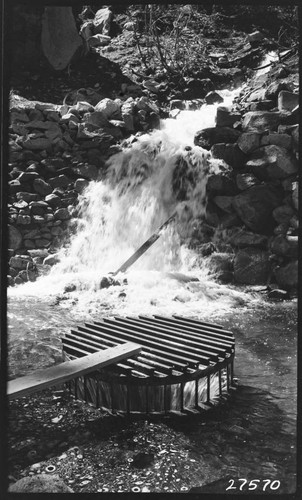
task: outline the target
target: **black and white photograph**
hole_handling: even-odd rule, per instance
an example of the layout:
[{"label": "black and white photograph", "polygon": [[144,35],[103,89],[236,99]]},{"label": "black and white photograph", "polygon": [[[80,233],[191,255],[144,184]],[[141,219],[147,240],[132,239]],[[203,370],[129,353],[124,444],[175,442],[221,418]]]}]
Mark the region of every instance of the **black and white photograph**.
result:
[{"label": "black and white photograph", "polygon": [[2,370],[5,386],[5,449],[3,480],[8,497],[15,493],[131,494],[193,494],[196,499],[208,494],[301,498],[297,421],[299,170],[299,37],[302,18],[297,2],[207,2],[191,3],[103,2],[4,0],[4,54],[2,138],[4,222],[2,236],[5,328]]}]

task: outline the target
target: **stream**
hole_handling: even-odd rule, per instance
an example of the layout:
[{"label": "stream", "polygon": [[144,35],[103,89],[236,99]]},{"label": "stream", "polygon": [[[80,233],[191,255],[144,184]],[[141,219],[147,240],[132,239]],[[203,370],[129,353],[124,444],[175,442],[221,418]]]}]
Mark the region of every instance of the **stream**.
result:
[{"label": "stream", "polygon": [[[295,300],[280,303],[267,301],[261,293],[238,286],[218,284],[208,261],[186,243],[196,231],[206,203],[205,192],[207,176],[220,166],[207,153],[193,144],[194,132],[213,125],[217,104],[196,111],[182,110],[177,118],[164,120],[160,130],[141,137],[121,153],[111,158],[107,181],[91,182],[80,199],[75,227],[70,241],[60,250],[59,261],[46,276],[8,290],[8,331],[9,377],[13,378],[62,361],[61,337],[72,328],[85,321],[96,320],[104,316],[147,314],[184,315],[218,323],[234,332],[236,344],[235,372],[240,384],[229,402],[209,418],[196,419],[188,424],[184,420],[150,424],[150,439],[174,440],[184,453],[184,461],[173,467],[172,454],[165,453],[149,467],[156,479],[150,491],[186,491],[191,487],[225,477],[280,481],[279,492],[288,493],[295,491],[297,305]],[[127,272],[116,276],[117,285],[99,289],[101,277],[116,270],[176,210],[177,220],[169,225],[154,244]],[[123,432],[139,437],[142,428],[133,421]],[[231,103],[236,92],[224,91],[225,103]],[[182,171],[190,181],[184,186],[182,182]],[[117,485],[110,484],[109,491],[121,491]],[[121,449],[127,445],[127,439],[119,442],[116,434]],[[174,175],[176,165],[179,170],[178,177]],[[224,490],[231,483],[226,479]]]}]

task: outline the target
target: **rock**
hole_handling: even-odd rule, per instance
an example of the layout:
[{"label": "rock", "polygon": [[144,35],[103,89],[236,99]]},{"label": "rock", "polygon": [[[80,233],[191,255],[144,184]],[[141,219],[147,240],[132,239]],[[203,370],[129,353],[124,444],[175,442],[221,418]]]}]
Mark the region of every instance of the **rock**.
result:
[{"label": "rock", "polygon": [[288,205],[281,205],[273,210],[273,216],[277,223],[280,224],[284,223],[288,224],[290,220],[294,214],[294,211],[292,207]]},{"label": "rock", "polygon": [[274,300],[287,300],[290,298],[288,292],[284,290],[280,289],[272,289],[267,295],[269,299]]},{"label": "rock", "polygon": [[247,227],[256,233],[265,234],[271,233],[275,225],[276,225],[272,215],[273,210],[280,205],[282,194],[277,189],[264,185],[260,185],[258,186],[254,186],[238,195],[234,197],[233,204],[235,210],[237,214]]},{"label": "rock", "polygon": [[209,91],[210,91],[214,90],[214,86],[212,81],[208,78],[203,79],[189,78],[187,82],[187,84],[186,88],[184,92],[184,96],[188,99],[201,99],[205,97]]},{"label": "rock", "polygon": [[208,105],[218,103],[220,103],[224,101],[223,97],[217,92],[215,91],[211,91],[205,96],[205,100]]},{"label": "rock", "polygon": [[107,288],[111,286],[112,284],[113,286],[113,282],[114,280],[110,277],[105,276],[103,277],[102,278],[100,282],[100,286],[101,290],[103,288]]},{"label": "rock", "polygon": [[285,266],[283,267],[277,267],[274,271],[275,277],[278,285],[282,288],[286,289],[294,288],[298,286],[298,260],[291,262]]},{"label": "rock", "polygon": [[207,188],[207,194],[212,197],[216,195],[232,196],[238,192],[235,184],[232,178],[222,173],[213,174],[208,177]]},{"label": "rock", "polygon": [[57,195],[53,193],[46,196],[45,195],[45,200],[48,204],[50,207],[55,208],[61,207],[62,203],[62,202],[61,198]]},{"label": "rock", "polygon": [[31,224],[32,220],[30,216],[28,215],[23,215],[19,214],[17,218],[17,224],[23,225],[27,225]]},{"label": "rock", "polygon": [[110,31],[111,23],[113,14],[109,7],[107,7],[97,10],[97,11],[93,20],[94,32],[96,34],[109,35]]},{"label": "rock", "polygon": [[299,183],[297,182],[293,182],[292,185],[292,200],[294,208],[297,210],[299,209]]},{"label": "rock", "polygon": [[16,198],[19,200],[23,200],[28,203],[32,201],[38,201],[39,197],[38,194],[26,192],[21,192],[23,191],[16,193]]},{"label": "rock", "polygon": [[79,167],[79,169],[78,169],[81,176],[85,178],[84,179],[92,180],[96,180],[98,176],[98,169],[93,165],[89,165],[85,164],[85,165]]},{"label": "rock", "polygon": [[29,137],[27,137],[22,141],[22,145],[25,149],[34,150],[43,150],[50,151],[52,146],[52,144],[50,140],[46,138],[42,137],[33,138]]},{"label": "rock", "polygon": [[20,201],[13,203],[13,207],[19,209],[17,210],[25,209],[29,206],[27,202],[23,200],[20,200]]},{"label": "rock", "polygon": [[35,202],[30,202],[29,206],[32,214],[37,215],[43,215],[43,217],[45,213],[49,208],[49,207],[47,203],[43,201],[39,201]]},{"label": "rock", "polygon": [[247,35],[247,40],[252,46],[253,44],[255,45],[264,40],[264,34],[259,31],[255,31]]},{"label": "rock", "polygon": [[78,32],[76,25],[74,16],[72,11],[72,7],[45,7],[42,19],[41,45],[44,54],[51,66],[56,70],[64,70],[70,63],[79,49],[83,46],[83,42]]},{"label": "rock", "polygon": [[8,224],[8,248],[15,250],[21,247],[22,243],[22,235],[20,231],[15,227],[10,224]]},{"label": "rock", "polygon": [[36,475],[22,478],[15,483],[9,486],[8,491],[14,493],[73,493],[73,490],[63,482],[63,480],[57,475],[36,474]]},{"label": "rock", "polygon": [[291,92],[285,91],[287,90],[283,90],[279,92],[278,99],[278,107],[279,111],[293,111],[295,107],[299,104],[299,94],[295,94]]},{"label": "rock", "polygon": [[240,191],[244,191],[248,189],[253,186],[261,184],[260,183],[260,182],[254,174],[250,173],[243,173],[241,174],[237,174],[236,178],[236,182],[237,186]]},{"label": "rock", "polygon": [[33,183],[34,180],[38,178],[39,178],[39,174],[36,172],[22,172],[17,179],[22,184]]},{"label": "rock", "polygon": [[91,113],[88,113],[83,116],[83,122],[86,122],[86,124],[94,125],[94,127],[98,128],[102,128],[110,125],[107,118],[103,111],[98,110]]},{"label": "rock", "polygon": [[[186,107],[186,105],[184,101],[180,99],[172,99],[170,102],[170,111],[175,110],[184,110]],[[144,109],[142,108],[141,108],[139,109]]]},{"label": "rock", "polygon": [[20,192],[21,187],[21,183],[16,179],[9,181],[9,190],[10,194],[16,194],[19,190]]},{"label": "rock", "polygon": [[243,153],[248,154],[252,152],[260,147],[260,139],[261,135],[257,133],[253,132],[245,132],[240,135],[237,142],[239,148]]},{"label": "rock", "polygon": [[48,255],[43,261],[43,265],[47,265],[52,266],[56,264],[60,261],[60,257],[59,253],[55,253],[55,254]]},{"label": "rock", "polygon": [[263,101],[265,97],[265,89],[263,88],[257,88],[257,89],[251,92],[246,99],[243,99],[248,103],[250,103],[256,101],[256,102],[261,101]]},{"label": "rock", "polygon": [[106,35],[97,34],[92,36],[88,39],[88,43],[90,47],[94,47],[105,46],[109,45],[111,41],[111,37],[110,37]]},{"label": "rock", "polygon": [[15,269],[24,270],[26,270],[28,262],[31,262],[31,257],[26,255],[21,255],[17,256],[14,256],[10,258],[9,262],[9,266]]},{"label": "rock", "polygon": [[211,151],[212,157],[224,160],[226,163],[234,168],[238,168],[239,169],[243,168],[246,161],[246,156],[239,148],[237,144],[228,144],[218,143],[211,146]]},{"label": "rock", "polygon": [[228,107],[223,106],[219,106],[217,109],[216,120],[216,126],[219,127],[232,127],[236,122],[241,120],[241,114],[235,113],[231,111]]},{"label": "rock", "polygon": [[89,181],[88,180],[83,178],[83,179],[80,178],[75,181],[74,187],[77,192],[80,193],[89,185]]},{"label": "rock", "polygon": [[130,132],[134,131],[134,121],[133,117],[135,105],[133,98],[128,98],[123,104],[121,108],[121,112],[123,120],[124,121],[126,130],[130,131]]},{"label": "rock", "polygon": [[252,247],[267,248],[268,240],[267,236],[250,232],[244,230],[240,230],[240,231],[230,237],[229,242],[231,245],[240,248]]},{"label": "rock", "polygon": [[229,253],[219,252],[214,252],[208,257],[207,262],[207,266],[210,272],[210,273],[219,274],[225,272],[233,272],[233,263],[234,255]]},{"label": "rock", "polygon": [[67,178],[66,175],[59,175],[59,176],[51,178],[48,181],[49,183],[53,189],[56,188],[60,187],[62,188],[66,187],[70,184],[71,180]]},{"label": "rock", "polygon": [[270,133],[270,134],[262,136],[260,145],[262,146],[269,145],[275,145],[284,148],[288,150],[291,150],[292,142],[292,138],[290,135],[286,134],[274,133]]},{"label": "rock", "polygon": [[291,133],[292,140],[293,152],[298,152],[299,150],[299,125],[297,125],[292,128]]},{"label": "rock", "polygon": [[254,131],[263,132],[267,130],[273,131],[277,130],[281,120],[281,116],[279,112],[270,111],[253,111],[246,113],[243,117],[242,125],[243,131]]},{"label": "rock", "polygon": [[284,148],[274,145],[267,145],[269,146],[264,146],[253,152],[250,156],[250,158],[246,164],[247,168],[252,171],[255,175],[261,179],[282,179],[296,173],[298,169],[297,161],[291,153]]},{"label": "rock", "polygon": [[245,249],[239,250],[235,257],[234,264],[234,274],[235,282],[239,284],[246,284],[251,285],[262,284],[266,284],[269,277],[270,267],[269,261],[268,252],[252,248]]},{"label": "rock", "polygon": [[196,132],[194,139],[194,144],[208,150],[215,144],[220,143],[235,143],[238,139],[240,135],[240,132],[232,128],[228,127],[213,127],[209,128],[206,128]]},{"label": "rock", "polygon": [[[157,114],[159,114],[159,109],[157,105],[146,96],[145,96],[138,98],[135,105],[138,110],[142,110],[148,112],[153,112]],[[170,110],[174,108],[171,106],[173,102],[176,103],[172,100],[170,104]],[[180,102],[184,105],[183,101],[178,101]],[[185,109],[183,108],[177,108],[180,109]]]},{"label": "rock", "polygon": [[273,100],[261,100],[263,101],[254,102],[250,104],[249,109],[251,111],[268,111],[272,110],[275,106],[275,104]]},{"label": "rock", "polygon": [[61,209],[56,210],[54,214],[55,219],[58,220],[66,220],[70,219],[70,214],[67,208],[59,208]]},{"label": "rock", "polygon": [[226,212],[231,213],[233,212],[233,208],[232,203],[233,197],[231,196],[216,196],[213,200],[216,205],[222,210]]},{"label": "rock", "polygon": [[290,89],[287,83],[283,82],[273,81],[267,88],[265,94],[265,98],[270,100],[271,99],[275,101],[277,101],[278,96],[281,91],[284,90],[289,91]]}]

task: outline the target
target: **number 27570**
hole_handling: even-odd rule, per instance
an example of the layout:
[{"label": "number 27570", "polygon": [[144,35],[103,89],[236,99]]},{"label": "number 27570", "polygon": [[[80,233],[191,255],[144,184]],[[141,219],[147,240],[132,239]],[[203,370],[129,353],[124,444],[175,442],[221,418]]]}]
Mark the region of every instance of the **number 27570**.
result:
[{"label": "number 27570", "polygon": [[[229,482],[230,483],[226,490],[238,490],[243,491],[244,488],[251,491],[253,490],[260,489],[265,492],[268,489],[273,490],[278,490],[280,486],[280,480],[274,480],[264,479],[262,480],[258,479],[254,479],[249,481],[243,478],[236,480],[230,479]],[[239,482],[238,486],[234,483]]]}]

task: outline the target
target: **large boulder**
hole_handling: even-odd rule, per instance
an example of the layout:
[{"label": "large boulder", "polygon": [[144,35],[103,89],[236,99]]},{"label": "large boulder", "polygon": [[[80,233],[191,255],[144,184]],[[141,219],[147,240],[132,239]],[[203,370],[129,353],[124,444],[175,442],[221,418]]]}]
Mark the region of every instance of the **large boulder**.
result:
[{"label": "large boulder", "polygon": [[247,227],[256,233],[265,234],[270,234],[275,226],[276,224],[272,214],[274,209],[281,204],[282,196],[281,192],[275,188],[265,185],[260,185],[258,186],[254,186],[234,197],[233,202],[233,206],[237,214]]},{"label": "large boulder", "polygon": [[78,32],[72,11],[72,7],[45,7],[44,14],[42,20],[42,27],[41,42],[43,52],[50,64],[55,70],[63,70],[68,66],[78,50],[83,46],[83,42]]},{"label": "large boulder", "polygon": [[220,143],[235,143],[240,135],[240,132],[230,127],[209,127],[211,128],[206,128],[196,132],[194,139],[194,144],[208,150],[215,144]]},{"label": "large boulder", "polygon": [[237,144],[232,144],[216,143],[211,148],[211,153],[213,158],[221,159],[225,161],[229,165],[237,169],[243,168],[246,161],[246,156],[239,148]]},{"label": "large boulder", "polygon": [[276,281],[278,285],[282,288],[287,289],[296,288],[298,284],[298,259],[289,263],[283,267],[277,267],[274,271]]},{"label": "large boulder", "polygon": [[266,284],[269,277],[270,269],[269,256],[268,252],[252,248],[248,248],[240,250],[236,255],[234,262],[234,274],[235,282],[241,284],[255,285],[258,284]]},{"label": "large boulder", "polygon": [[264,132],[265,130],[276,131],[280,125],[281,115],[279,112],[275,111],[250,111],[244,115],[242,123],[242,127],[244,131],[249,131]]},{"label": "large boulder", "polygon": [[235,113],[231,111],[232,110],[225,106],[220,106],[217,108],[216,121],[216,126],[219,127],[232,127],[236,122],[241,120],[241,114]]},{"label": "large boulder", "polygon": [[279,111],[293,111],[295,107],[299,104],[299,94],[295,94],[291,92],[285,91],[287,90],[281,90],[278,96],[278,107]]},{"label": "large boulder", "polygon": [[63,482],[63,480],[57,475],[38,474],[30,477],[25,477],[19,480],[13,484],[9,487],[9,492],[16,493],[73,493],[73,490]]},{"label": "large boulder", "polygon": [[259,133],[253,132],[245,132],[240,135],[238,140],[237,143],[239,148],[243,153],[248,154],[252,152],[260,147],[260,139],[261,135]]},{"label": "large boulder", "polygon": [[267,145],[269,146],[264,146],[253,152],[250,156],[250,158],[246,164],[247,168],[253,172],[258,177],[263,180],[270,179],[282,179],[298,172],[298,167],[296,159],[287,149],[274,145]]},{"label": "large boulder", "polygon": [[234,234],[228,239],[228,243],[229,243],[233,246],[240,248],[253,247],[266,248],[268,243],[268,238],[267,236],[243,230],[240,230]]}]

